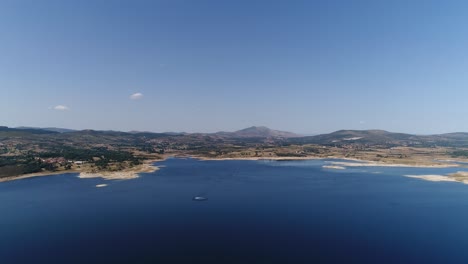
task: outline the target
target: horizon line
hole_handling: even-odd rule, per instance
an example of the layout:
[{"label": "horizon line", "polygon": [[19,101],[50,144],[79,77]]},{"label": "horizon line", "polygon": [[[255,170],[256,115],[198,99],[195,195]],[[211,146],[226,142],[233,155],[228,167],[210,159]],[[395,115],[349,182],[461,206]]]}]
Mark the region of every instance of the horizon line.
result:
[{"label": "horizon line", "polygon": [[205,134],[228,133],[234,133],[245,129],[252,128],[266,128],[271,130],[276,131],[291,133],[304,137],[322,135],[329,134],[341,131],[382,131],[390,133],[399,133],[413,135],[419,135],[423,136],[438,135],[460,133],[468,133],[468,131],[457,131],[438,133],[433,133],[427,134],[421,133],[401,132],[391,131],[384,129],[377,128],[365,129],[342,129],[334,130],[330,132],[312,133],[299,133],[287,130],[280,129],[276,129],[265,126],[259,126],[255,125],[232,131],[220,130],[213,132],[197,132],[175,131],[162,131],[162,132],[147,130],[129,130],[129,131],[114,129],[101,129],[85,128],[81,129],[73,128],[62,127],[48,126],[43,127],[25,126],[14,126],[0,125],[0,127],[4,127],[12,129],[38,129],[42,130],[53,129],[58,129],[71,130],[75,132],[84,131],[92,131],[111,132],[134,133],[143,133],[166,134],[170,133],[185,134]]}]

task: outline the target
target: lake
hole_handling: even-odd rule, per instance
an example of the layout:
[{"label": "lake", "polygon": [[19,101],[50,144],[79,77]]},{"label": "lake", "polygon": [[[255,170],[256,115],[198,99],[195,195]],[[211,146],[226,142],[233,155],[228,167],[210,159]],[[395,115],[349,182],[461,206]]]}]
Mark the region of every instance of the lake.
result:
[{"label": "lake", "polygon": [[[468,263],[468,185],[451,182],[431,182],[402,176],[406,174],[444,174],[461,170],[456,168],[349,167],[345,170],[323,169],[331,160],[285,161],[205,161],[172,158],[155,164],[162,169],[153,173],[141,174],[140,178],[132,180],[112,181],[100,179],[79,179],[76,174],[55,175],[0,183],[0,263],[280,263]],[[192,201],[194,196],[207,197],[207,201]],[[105,183],[109,185],[100,189],[94,186]]]}]

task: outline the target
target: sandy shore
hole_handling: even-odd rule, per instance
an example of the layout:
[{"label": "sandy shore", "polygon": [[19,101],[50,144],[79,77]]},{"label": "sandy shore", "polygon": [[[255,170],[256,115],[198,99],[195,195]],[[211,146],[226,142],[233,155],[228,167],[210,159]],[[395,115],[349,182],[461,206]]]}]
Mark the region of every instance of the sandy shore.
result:
[{"label": "sandy shore", "polygon": [[340,162],[338,161],[334,162],[334,161],[329,163],[332,164],[336,166],[351,167],[396,167],[425,168],[440,168],[459,167],[459,165],[457,164],[409,164],[387,163],[368,161],[364,161],[360,160],[359,162]]},{"label": "sandy shore", "polygon": [[444,175],[404,175],[404,176],[412,178],[422,179],[423,180],[439,182],[439,181],[458,182],[465,184],[468,184],[468,172],[464,171],[460,171],[455,173]]},{"label": "sandy shore", "polygon": [[459,167],[459,164],[442,164],[438,163],[426,164],[417,164],[419,163],[411,164],[387,163],[381,162],[371,161],[349,158],[335,156],[323,157],[311,157],[313,156],[305,157],[265,157],[227,158],[211,158],[203,157],[193,156],[191,157],[202,161],[217,160],[255,160],[253,161],[262,160],[286,161],[303,160],[318,160],[333,159],[346,160],[351,162],[341,161],[330,161],[330,165],[325,166],[348,167],[409,167],[432,168],[440,168]]},{"label": "sandy shore", "polygon": [[346,169],[346,167],[333,165],[325,165],[323,166],[322,167],[322,168],[329,169],[337,169],[342,170]]},{"label": "sandy shore", "polygon": [[55,175],[77,173],[79,178],[102,178],[110,180],[119,180],[134,179],[139,177],[138,174],[141,173],[150,173],[158,170],[160,168],[153,165],[153,161],[148,161],[143,164],[130,168],[119,171],[112,171],[92,172],[72,170],[51,172],[47,171],[36,173],[0,178],[0,182],[4,182],[8,181],[24,179],[28,178],[50,176]]},{"label": "sandy shore", "polygon": [[406,177],[420,179],[430,181],[438,182],[443,181],[455,182],[458,181],[454,179],[447,176],[441,175],[403,175]]},{"label": "sandy shore", "polygon": [[132,168],[127,169],[119,171],[113,171],[91,172],[81,172],[78,177],[83,179],[88,178],[101,178],[109,180],[123,180],[134,179],[139,177],[138,173],[150,173],[155,171],[159,169],[159,168],[155,166],[150,163],[144,163],[146,164],[139,165]]},{"label": "sandy shore", "polygon": [[66,171],[54,171],[56,172],[47,171],[35,173],[21,175],[17,176],[13,176],[5,177],[0,178],[0,182],[4,182],[8,181],[24,179],[29,178],[37,177],[50,176],[63,174],[67,174],[80,173],[77,171],[68,170]]},{"label": "sandy shore", "polygon": [[213,158],[197,156],[192,156],[189,158],[193,158],[198,160],[205,161],[220,160],[218,161],[227,160],[255,160],[253,161],[262,160],[274,160],[278,161],[285,160],[292,160],[290,161],[299,160],[313,160],[328,159],[333,157],[322,158],[320,157],[246,157],[226,158]]},{"label": "sandy shore", "polygon": [[[438,168],[459,167],[459,164],[442,164],[438,163],[428,164],[409,164],[387,163],[349,158],[335,156],[321,157],[307,156],[309,157],[247,157],[225,158],[210,158],[198,156],[175,156],[175,158],[193,158],[201,161],[222,160],[251,160],[255,161],[262,160],[285,161],[304,160],[316,160],[335,159],[346,160],[344,161],[330,161],[329,164],[321,167],[328,169],[338,169],[342,170],[348,167],[405,167]],[[36,173],[0,178],[0,182],[36,177],[48,176],[62,174],[79,173],[78,178],[101,178],[111,180],[121,180],[134,179],[139,177],[138,173],[148,173],[153,172],[159,169],[159,167],[152,164],[155,162],[159,162],[171,157],[173,156],[166,156],[161,160],[149,160],[141,165],[119,171],[101,171],[97,172],[89,171],[80,171],[74,170],[51,172],[47,171]],[[468,183],[468,175],[461,174],[465,172],[460,172],[457,180],[446,180],[447,176],[441,175],[406,175],[404,176],[437,181],[457,181],[461,182],[466,180]]]}]

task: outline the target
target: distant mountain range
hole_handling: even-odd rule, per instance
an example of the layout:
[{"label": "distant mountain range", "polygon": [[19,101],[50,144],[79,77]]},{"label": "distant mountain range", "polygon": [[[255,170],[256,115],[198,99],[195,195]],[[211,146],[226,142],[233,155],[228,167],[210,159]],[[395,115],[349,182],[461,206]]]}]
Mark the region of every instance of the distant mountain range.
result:
[{"label": "distant mountain range", "polygon": [[395,133],[382,130],[340,130],[332,133],[309,136],[303,136],[290,132],[275,130],[262,126],[254,126],[233,132],[199,133],[178,133],[174,132],[162,133],[144,132],[134,131],[130,132],[108,131],[84,130],[76,130],[50,127],[46,128],[27,127],[9,128],[4,126],[0,126],[0,137],[36,135],[53,134],[60,134],[69,138],[76,136],[94,136],[96,141],[103,137],[138,138],[159,138],[164,137],[189,142],[195,139],[204,139],[223,140],[221,139],[242,141],[248,139],[261,141],[265,139],[270,139],[281,140],[290,144],[300,144],[334,145],[339,146],[354,144],[352,145],[366,145],[373,146],[377,145],[394,146],[423,146],[427,147],[436,146],[459,147],[468,147],[468,133],[461,132],[432,135],[417,135],[402,133]]},{"label": "distant mountain range", "polygon": [[331,133],[290,139],[290,142],[300,144],[340,145],[350,144],[359,145],[368,145],[373,146],[377,145],[396,146],[432,147],[435,146],[458,147],[468,147],[468,133],[451,133],[431,135],[417,135],[402,133],[397,133],[380,130],[341,130]]},{"label": "distant mountain range", "polygon": [[[290,132],[275,130],[268,128],[264,126],[253,126],[248,128],[247,128],[233,132],[226,132],[206,133],[203,134],[207,135],[214,135],[226,137],[249,138],[283,138],[300,137],[300,135]],[[29,131],[33,133],[44,133],[41,131],[62,133],[79,132],[80,130],[67,129],[65,128],[48,127],[44,128],[36,127],[26,127],[25,126],[13,128],[15,129],[25,131]],[[134,134],[155,134],[178,135],[187,135],[191,133],[179,132],[168,132],[158,133],[146,131],[131,131],[127,133]],[[101,132],[113,132],[124,133],[126,132],[113,131],[107,130],[109,131],[98,131]],[[82,131],[88,131],[86,130],[81,130]]]},{"label": "distant mountain range", "polygon": [[76,130],[63,128],[49,127],[44,128],[34,127],[16,127],[16,129],[27,130],[41,130],[54,132],[63,133],[74,132],[78,130]]}]

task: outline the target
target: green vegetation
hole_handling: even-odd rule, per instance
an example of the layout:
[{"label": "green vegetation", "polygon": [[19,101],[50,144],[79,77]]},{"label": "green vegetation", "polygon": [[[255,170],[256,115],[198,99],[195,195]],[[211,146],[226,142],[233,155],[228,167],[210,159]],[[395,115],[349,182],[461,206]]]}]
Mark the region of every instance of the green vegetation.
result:
[{"label": "green vegetation", "polygon": [[287,134],[255,127],[238,132],[223,132],[208,134],[141,133],[129,133],[110,131],[98,131],[88,130],[59,133],[35,129],[16,129],[0,127],[0,177],[19,175],[32,172],[73,170],[94,172],[102,170],[109,171],[124,170],[140,164],[145,160],[159,159],[163,155],[167,156],[188,155],[209,158],[247,158],[251,157],[264,158],[293,157],[350,157],[360,159],[393,162],[418,162],[422,159],[433,162],[434,158],[441,159],[449,156],[468,158],[468,133],[457,133],[427,136],[403,134],[376,130],[344,130],[322,135],[302,137],[287,137]]},{"label": "green vegetation", "polygon": [[20,149],[21,154],[8,156],[0,155],[0,177],[5,177],[45,171],[56,171],[59,167],[63,170],[71,170],[73,162],[79,161],[89,163],[97,168],[102,170],[111,168],[109,166],[116,164],[117,168],[123,169],[125,166],[121,165],[124,163],[128,166],[134,166],[142,163],[141,158],[135,156],[131,153],[127,151],[110,150],[105,147],[82,148],[67,146],[57,146],[49,144],[47,151],[37,152],[26,149],[25,145],[16,144],[14,149]]},{"label": "green vegetation", "polygon": [[130,153],[125,151],[117,151],[109,150],[103,147],[97,148],[82,149],[70,147],[63,147],[63,148],[48,152],[40,153],[40,156],[44,158],[57,157],[63,157],[68,160],[93,161],[93,158],[105,159],[111,161],[119,162],[128,161],[139,160]]},{"label": "green vegetation", "polygon": [[43,158],[63,157],[68,160],[78,161],[82,161],[94,163],[97,167],[103,169],[108,168],[109,164],[112,163],[130,162],[131,165],[136,165],[141,164],[141,159],[136,157],[132,153],[125,151],[119,151],[109,150],[103,147],[96,148],[82,149],[70,147],[65,147],[49,152],[39,154]]},{"label": "green vegetation", "polygon": [[34,158],[33,156],[28,155],[26,156],[7,156],[9,157],[0,156],[0,177],[5,177],[24,174],[39,172],[43,170],[54,171],[56,167],[52,164],[43,162],[39,159]]}]

